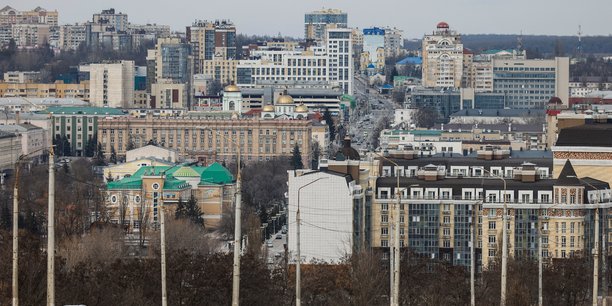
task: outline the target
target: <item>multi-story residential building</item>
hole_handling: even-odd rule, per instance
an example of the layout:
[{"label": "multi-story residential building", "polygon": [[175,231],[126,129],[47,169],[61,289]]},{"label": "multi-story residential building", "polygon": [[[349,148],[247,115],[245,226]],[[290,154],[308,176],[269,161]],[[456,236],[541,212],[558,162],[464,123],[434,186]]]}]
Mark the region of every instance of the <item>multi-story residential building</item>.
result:
[{"label": "multi-story residential building", "polygon": [[101,63],[95,64],[90,64],[88,68],[83,67],[83,70],[89,70],[90,76],[90,99],[92,106],[118,108],[129,108],[133,104],[134,96],[134,79],[135,70],[134,61],[129,61],[123,60],[116,62]]},{"label": "multi-story residential building", "polygon": [[422,68],[423,86],[428,87],[460,88],[463,76],[463,66],[464,50],[460,35],[455,31],[451,30],[450,26],[445,22],[438,23],[435,31],[430,35],[425,35],[422,44],[422,53],[423,63]]},{"label": "multi-story residential building", "polygon": [[99,13],[93,14],[92,22],[95,24],[101,24],[107,27],[112,27],[116,32],[123,31],[127,31],[128,25],[128,15],[120,12],[117,14],[114,8],[111,8],[107,10],[103,10]]},{"label": "multi-story residential building", "polygon": [[95,48],[103,46],[117,50],[129,50],[133,47],[131,35],[127,32],[128,22],[128,15],[120,12],[116,13],[115,9],[112,8],[107,10],[103,10],[99,13],[93,14],[92,21],[86,24],[86,45],[92,48]]},{"label": "multi-story residential building", "polygon": [[152,84],[151,88],[150,99],[148,106],[151,108],[185,109],[189,109],[189,92],[186,84],[182,83],[177,83],[170,81],[161,80],[160,82]]},{"label": "multi-story residential building", "polygon": [[326,30],[329,28],[347,28],[347,13],[337,9],[322,9],[322,10],[306,13],[304,23],[305,29],[304,36],[306,40],[323,41],[326,39]]},{"label": "multi-story residential building", "polygon": [[147,59],[148,63],[147,72],[150,76],[149,82],[153,83],[160,82],[160,80],[168,80],[173,82],[186,84],[190,82],[193,64],[191,57],[191,44],[183,43],[179,37],[166,37],[164,38],[158,38],[154,49],[148,50]]},{"label": "multi-story residential building", "polygon": [[493,92],[507,96],[506,106],[512,108],[544,108],[549,100],[553,97],[558,97],[566,106],[569,100],[569,58],[563,57],[559,57],[549,60],[494,59],[492,59],[493,71]]},{"label": "multi-story residential building", "polygon": [[385,31],[384,37],[384,41],[385,57],[395,57],[400,55],[400,51],[403,47],[403,31],[396,28],[387,27],[383,30]]},{"label": "multi-story residential building", "polygon": [[207,21],[196,21],[190,26],[186,28],[186,34],[187,40],[191,45],[196,69],[195,73],[200,74],[204,73],[205,61],[211,61],[215,58],[222,60],[229,60],[236,59],[236,29],[233,23],[227,20],[218,20],[213,22]]},{"label": "multi-story residential building", "polygon": [[352,56],[353,52],[352,48],[352,30],[344,28],[335,28],[333,29],[328,29],[326,36],[326,51],[329,59],[328,61],[329,69],[328,67],[329,79],[333,84],[337,84],[343,93],[350,95],[353,93],[354,67],[352,60]]},{"label": "multi-story residential building", "polygon": [[360,71],[365,71],[372,64],[375,68],[379,72],[384,71],[386,50],[385,49],[386,35],[385,29],[373,27],[375,28],[367,28],[363,29],[363,49],[361,57]]},{"label": "multi-story residential building", "polygon": [[11,39],[14,39],[18,47],[32,47],[39,46],[51,39],[58,26],[58,11],[48,11],[43,8],[38,7],[30,11],[19,11],[9,6],[0,9],[0,45],[7,45]]},{"label": "multi-story residential building", "polygon": [[59,48],[62,50],[77,50],[82,44],[86,43],[87,35],[87,28],[86,24],[76,24],[72,25],[64,25],[60,26],[59,35]]},{"label": "multi-story residential building", "polygon": [[40,72],[36,71],[9,71],[4,73],[4,76],[3,81],[6,83],[35,83],[39,81],[40,77]]},{"label": "multi-story residential building", "polygon": [[363,248],[368,245],[367,237],[369,217],[366,213],[371,204],[371,196],[368,192],[369,169],[360,169],[360,157],[357,151],[350,147],[350,140],[345,140],[344,145],[333,159],[321,161],[320,170],[305,170],[289,171],[288,179],[288,249],[293,263],[296,259],[297,243],[297,209],[300,208],[300,250],[302,262],[336,263],[349,256],[356,249]]},{"label": "multi-story residential building", "polygon": [[225,59],[218,57],[214,57],[212,60],[200,61],[200,67],[195,70],[200,71],[203,75],[221,83],[222,84],[229,84],[237,82],[237,67],[240,61],[233,59]]},{"label": "multi-story residential building", "polygon": [[[537,257],[538,239],[542,234],[543,257],[548,258],[563,258],[585,254],[592,248],[592,205],[597,197],[602,196],[600,200],[609,199],[610,189],[607,183],[591,178],[578,179],[568,161],[563,175],[557,180],[548,177],[549,168],[540,164],[508,159],[486,161],[474,159],[465,164],[465,158],[447,158],[449,166],[425,159],[417,166],[413,160],[392,159],[399,167],[382,160],[382,177],[376,181],[375,197],[371,213],[372,219],[371,239],[373,247],[385,248],[389,246],[391,226],[399,217],[400,229],[400,246],[406,246],[418,255],[444,260],[456,265],[470,266],[470,223],[474,222],[476,238],[474,242],[477,266],[484,269],[500,255],[503,207],[505,202],[509,209],[509,255],[517,257]],[[395,212],[398,192],[401,194],[399,216]],[[452,166],[455,161],[464,165]],[[400,187],[399,192],[397,186],[398,174]]]},{"label": "multi-story residential building", "polygon": [[608,121],[607,116],[599,121],[595,113],[592,119],[586,119],[583,125],[578,125],[580,119],[573,119],[559,120],[559,129],[558,137],[555,144],[552,148],[554,159],[555,170],[554,172],[555,176],[559,175],[566,160],[570,160],[578,176],[587,176],[607,182],[612,184],[612,126]]},{"label": "multi-story residential building", "polygon": [[234,179],[230,172],[218,163],[214,163],[206,167],[181,165],[171,166],[143,166],[130,176],[107,184],[107,200],[106,204],[111,222],[124,225],[131,232],[138,232],[144,224],[157,227],[160,207],[161,205],[175,208],[180,199],[185,202],[193,196],[201,210],[205,228],[214,229],[220,224],[223,213],[230,211],[233,205],[235,185]]},{"label": "multi-story residential building", "polygon": [[106,154],[110,153],[112,146],[120,157],[125,155],[127,145],[130,139],[137,148],[152,142],[177,151],[180,156],[208,160],[222,161],[235,159],[239,147],[244,161],[268,160],[280,156],[290,156],[295,144],[299,145],[306,165],[311,148],[312,130],[312,123],[307,120],[280,120],[248,119],[224,119],[221,113],[194,113],[179,117],[167,117],[162,120],[156,118],[149,112],[145,118],[123,118],[117,117],[100,120],[98,128],[98,138],[101,143]]},{"label": "multi-story residential building", "polygon": [[78,156],[83,156],[88,143],[97,137],[100,142],[100,137],[98,133],[100,121],[104,118],[125,117],[123,110],[105,107],[50,107],[42,113],[51,114],[52,119],[50,135],[55,138],[65,136],[70,144],[73,155]]},{"label": "multi-story residential building", "polygon": [[50,103],[51,100],[66,99],[89,101],[89,82],[85,81],[78,84],[66,84],[60,81],[51,84],[43,83],[0,83],[0,97],[4,97],[8,98],[12,97],[29,98],[54,98],[45,100]]},{"label": "multi-story residential building", "polygon": [[36,48],[44,45],[44,44],[49,42],[51,33],[51,26],[44,24],[13,24],[12,27],[12,38],[15,42],[18,47],[22,48],[31,47]]}]

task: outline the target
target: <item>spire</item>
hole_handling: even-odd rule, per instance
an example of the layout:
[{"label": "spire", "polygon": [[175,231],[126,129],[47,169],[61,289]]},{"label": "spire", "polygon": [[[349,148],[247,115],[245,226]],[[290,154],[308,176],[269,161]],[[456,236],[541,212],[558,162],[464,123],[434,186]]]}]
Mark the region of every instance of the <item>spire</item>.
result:
[{"label": "spire", "polygon": [[566,162],[557,180],[555,185],[558,186],[580,186],[582,185],[580,181],[577,176],[575,171],[569,160],[566,160]]}]

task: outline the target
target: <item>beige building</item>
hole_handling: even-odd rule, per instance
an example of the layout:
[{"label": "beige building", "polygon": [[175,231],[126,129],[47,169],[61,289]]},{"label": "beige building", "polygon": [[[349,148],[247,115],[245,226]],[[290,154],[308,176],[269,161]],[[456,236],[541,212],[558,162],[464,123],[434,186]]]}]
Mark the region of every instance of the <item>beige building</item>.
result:
[{"label": "beige building", "polygon": [[307,164],[311,148],[312,130],[312,123],[307,120],[280,120],[240,119],[236,116],[232,119],[215,119],[215,116],[209,117],[200,117],[196,114],[181,117],[155,118],[150,113],[144,118],[109,118],[98,121],[98,137],[107,155],[111,152],[112,146],[119,156],[124,156],[130,137],[136,148],[145,145],[149,141],[177,151],[179,156],[205,160],[215,160],[219,161],[236,159],[239,146],[242,153],[242,157],[245,162],[267,160],[281,156],[290,156],[295,144],[299,145],[305,165]]},{"label": "beige building", "polygon": [[59,35],[59,45],[60,49],[65,50],[77,50],[81,44],[85,43],[86,39],[87,31],[87,26],[84,24],[76,24],[72,25],[64,25],[60,26]]},{"label": "beige building", "polygon": [[187,104],[188,98],[188,93],[186,88],[186,84],[176,83],[169,81],[166,82],[162,80],[160,82],[152,84],[151,87],[150,104],[151,108],[185,109],[189,106]]},{"label": "beige building", "polygon": [[178,161],[177,156],[177,152],[169,149],[158,146],[152,145],[146,145],[141,147],[130,150],[126,152],[126,161],[129,162],[139,160],[145,158],[154,158],[158,159],[163,160],[170,163],[175,163]]},{"label": "beige building", "polygon": [[460,35],[455,31],[451,30],[449,26],[446,22],[439,22],[435,31],[432,34],[424,36],[422,44],[422,56],[423,60],[422,69],[422,83],[424,87],[433,87],[460,88],[462,83],[463,73],[463,68],[464,50]]},{"label": "beige building", "polygon": [[0,83],[0,97],[11,97],[34,98],[73,98],[85,101],[89,101],[89,96],[90,92],[89,87],[89,82],[85,81],[79,84],[66,84],[60,81],[53,83]]},{"label": "beige building", "polygon": [[133,160],[128,160],[124,163],[112,164],[104,168],[104,182],[113,181],[118,181],[124,179],[122,178],[130,177],[140,169],[140,168],[149,166],[153,167],[166,166],[173,166],[175,163],[170,162],[160,159],[152,157],[145,157]]},{"label": "beige building", "polygon": [[[22,148],[21,139],[14,133],[9,133],[0,131],[0,171],[3,172],[14,169],[14,165],[21,153]],[[0,172],[0,176],[4,177],[4,175]]]},{"label": "beige building", "polygon": [[226,59],[218,57],[215,57],[211,60],[201,61],[196,65],[199,65],[199,71],[204,75],[210,77],[215,80],[217,80],[223,84],[228,84],[237,82],[236,75],[236,69],[240,61],[233,59]]},{"label": "beige building", "polygon": [[5,72],[4,75],[3,81],[7,83],[35,83],[39,80],[40,76],[40,72],[36,71],[8,71],[10,72]]},{"label": "beige building", "polygon": [[128,108],[132,106],[134,98],[134,80],[135,70],[134,61],[123,61],[93,64],[83,70],[89,70],[90,74],[90,99],[92,106],[118,108]]},{"label": "beige building", "polygon": [[39,47],[46,43],[48,43],[50,38],[50,26],[43,24],[14,24],[12,27],[12,37],[18,47]]}]

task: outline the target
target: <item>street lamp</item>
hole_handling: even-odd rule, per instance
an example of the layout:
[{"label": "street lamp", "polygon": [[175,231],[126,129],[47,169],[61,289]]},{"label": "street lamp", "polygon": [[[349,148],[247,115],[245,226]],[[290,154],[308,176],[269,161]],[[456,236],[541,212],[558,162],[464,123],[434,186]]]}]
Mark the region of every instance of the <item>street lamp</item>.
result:
[{"label": "street lamp", "polygon": [[[19,209],[19,203],[18,199],[19,193],[20,168],[19,165],[30,155],[46,149],[48,148],[41,148],[24,155],[20,155],[15,163],[15,176],[13,200],[13,213],[12,228],[13,232],[12,255],[12,305],[17,306],[19,303],[18,291],[19,287],[18,280],[18,231]],[[49,153],[49,185],[51,186],[53,159],[53,154],[52,150],[53,146],[51,146],[51,150]],[[49,202],[54,191],[54,189],[49,189]],[[52,222],[53,213],[50,213],[49,218]],[[48,232],[48,238],[50,236]]]},{"label": "street lamp", "polygon": [[[600,215],[599,217],[600,201],[600,195],[599,193],[600,189],[594,186],[590,183],[576,176],[572,175],[567,177],[575,178],[584,183],[588,185],[597,191],[597,195],[594,200],[595,202],[595,212],[594,245],[593,258],[594,256],[593,271],[593,288],[592,292],[593,296],[592,305],[597,306],[598,305],[599,277],[599,259],[600,253],[599,231]],[[606,297],[607,299],[607,294],[603,298],[602,304],[607,305]],[[605,272],[605,265],[606,257],[604,260],[603,267]],[[604,249],[603,244],[600,248]],[[602,231],[602,235],[604,235],[604,231]],[[606,276],[604,274],[604,282]]]},{"label": "street lamp", "polygon": [[489,171],[483,168],[481,169],[490,175],[490,177],[496,178],[502,180],[504,185],[503,203],[502,230],[502,260],[501,283],[501,295],[500,306],[506,306],[507,279],[507,271],[508,249],[507,224],[507,204],[506,197],[507,187],[506,180],[501,176],[494,175]]},{"label": "street lamp", "polygon": [[396,176],[397,180],[396,193],[396,206],[392,215],[396,216],[392,223],[394,227],[392,243],[390,243],[390,247],[393,258],[390,261],[390,279],[391,286],[390,295],[390,305],[395,306],[399,305],[399,295],[400,273],[400,254],[399,250],[400,244],[400,200],[401,202],[400,184],[399,165],[395,162],[376,152],[372,152],[372,153],[396,166]]},{"label": "street lamp", "polygon": [[296,306],[301,306],[301,268],[300,263],[301,265],[300,242],[300,225],[301,221],[300,212],[300,193],[302,189],[316,182],[328,178],[326,177],[320,177],[298,188],[297,197],[296,225],[296,232],[297,252],[296,275]]},{"label": "street lamp", "polygon": [[[235,201],[236,201],[235,208],[235,222],[234,243],[233,266],[233,275],[232,298],[232,306],[238,306],[239,304],[240,271],[241,238],[241,180],[242,182],[241,173],[241,155],[242,147],[232,139],[218,132],[215,134],[222,137],[232,143],[238,148],[237,161],[237,169]],[[212,128],[204,127],[200,128],[206,130],[213,132]]]}]

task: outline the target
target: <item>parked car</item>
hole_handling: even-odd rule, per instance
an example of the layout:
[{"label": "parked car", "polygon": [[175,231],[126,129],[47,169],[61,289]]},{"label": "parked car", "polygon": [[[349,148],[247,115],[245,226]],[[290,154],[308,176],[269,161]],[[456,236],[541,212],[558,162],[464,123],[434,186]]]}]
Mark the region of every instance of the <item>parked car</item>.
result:
[{"label": "parked car", "polygon": [[276,237],[276,239],[282,239],[282,235],[281,234],[277,234]]},{"label": "parked car", "polygon": [[270,241],[267,242],[267,247],[273,247],[273,243]]}]

